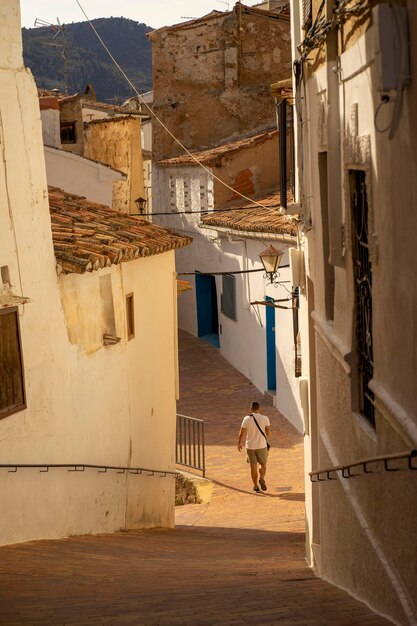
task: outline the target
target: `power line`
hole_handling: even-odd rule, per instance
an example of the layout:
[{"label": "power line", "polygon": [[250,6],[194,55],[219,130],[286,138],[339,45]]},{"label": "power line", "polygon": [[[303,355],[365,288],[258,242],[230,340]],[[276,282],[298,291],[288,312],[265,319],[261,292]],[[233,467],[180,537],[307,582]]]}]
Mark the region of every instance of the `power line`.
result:
[{"label": "power line", "polygon": [[[222,213],[232,211],[244,211],[250,208],[245,206],[244,207],[240,206],[241,207],[231,207],[220,209],[203,210],[193,211],[181,211],[159,212],[154,212],[148,215],[153,217],[160,216],[170,216],[174,215],[178,216],[185,215],[212,214],[218,212]],[[275,208],[273,207],[268,207],[264,206],[265,209],[270,208]]]},{"label": "power line", "polygon": [[213,178],[230,190],[254,205],[265,209],[266,207],[260,203],[246,196],[226,183],[218,177],[196,157],[193,153],[189,151],[179,139],[174,135],[143,98],[122,68],[116,60],[107,46],[95,28],[80,2],[80,0],[75,0],[84,16],[103,47],[113,62],[140,100],[142,104],[146,107],[150,114],[182,149],[190,157]]},{"label": "power line", "polygon": [[[243,274],[259,272],[265,272],[265,268],[258,268],[260,269],[244,270],[229,271],[213,272],[200,272],[196,271],[190,272],[178,272],[177,275],[180,276],[203,275],[228,275]],[[287,268],[290,267],[288,263],[287,265],[279,265],[279,269]],[[288,283],[291,281],[280,281],[283,283]]]}]

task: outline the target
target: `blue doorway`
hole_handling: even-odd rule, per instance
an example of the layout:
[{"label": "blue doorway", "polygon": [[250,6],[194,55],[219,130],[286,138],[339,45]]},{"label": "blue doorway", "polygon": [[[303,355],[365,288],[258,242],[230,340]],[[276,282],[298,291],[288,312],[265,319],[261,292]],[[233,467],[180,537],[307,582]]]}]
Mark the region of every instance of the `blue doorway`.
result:
[{"label": "blue doorway", "polygon": [[[267,364],[267,389],[270,391],[276,391],[276,352],[275,329],[275,307],[270,306],[266,306],[266,342]],[[266,296],[264,300],[273,302],[273,298]]]},{"label": "blue doorway", "polygon": [[198,336],[218,348],[220,347],[219,338],[218,308],[217,303],[217,294],[215,277],[212,275],[208,275],[196,273],[195,277],[196,285],[197,322],[198,328]]}]

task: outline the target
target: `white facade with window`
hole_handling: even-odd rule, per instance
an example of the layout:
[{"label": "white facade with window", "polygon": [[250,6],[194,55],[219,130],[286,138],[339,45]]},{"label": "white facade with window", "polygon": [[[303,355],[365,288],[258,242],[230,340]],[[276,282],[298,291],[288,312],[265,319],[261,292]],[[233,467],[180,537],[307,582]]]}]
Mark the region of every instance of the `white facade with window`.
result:
[{"label": "white facade with window", "polygon": [[[175,401],[178,384],[176,365],[176,290],[174,250],[117,264],[103,261],[104,268],[83,258],[90,271],[82,274],[67,269],[76,265],[70,249],[78,231],[64,233],[69,218],[62,213],[55,223],[53,243],[38,99],[31,72],[23,68],[19,0],[4,0],[0,6],[0,133],[3,158],[0,162],[0,454],[1,464],[81,464],[173,470],[175,459]],[[0,469],[1,516],[0,544],[81,534],[112,532],[125,528],[172,526],[174,522],[174,479],[171,475],[104,472],[86,468],[82,472],[50,467],[48,472],[38,468]],[[134,338],[127,328],[125,296],[134,293]],[[94,224],[94,211],[89,207],[90,224]],[[67,248],[65,260],[57,256]],[[19,320],[20,338],[16,334]]]},{"label": "white facade with window", "polygon": [[[295,81],[299,183],[299,200],[303,219],[301,245],[305,255],[306,290],[301,299],[302,323],[308,330],[302,337],[309,381],[308,418],[306,425],[306,473],[365,459],[408,451],[417,447],[417,415],[415,406],[417,299],[414,287],[416,268],[414,251],[417,220],[415,211],[416,183],[416,84],[402,84],[408,69],[397,66],[396,89],[389,91],[389,101],[382,100],[380,59],[393,61],[392,49],[407,46],[407,33],[400,28],[405,16],[386,4],[370,12],[360,5],[357,16],[339,14],[344,27],[331,27],[322,43],[322,61],[313,66],[317,53],[302,27],[311,8],[310,24],[332,19],[335,2],[325,2],[318,16],[319,3],[293,2],[292,19],[294,61],[306,52]],[[308,559],[320,576],[345,589],[397,624],[417,625],[417,595],[415,562],[408,557],[416,545],[414,522],[416,511],[417,473],[398,461],[393,472],[386,471],[384,463],[367,466],[372,475],[359,465],[355,479],[343,478],[340,472],[321,475],[322,483],[306,482]],[[414,2],[407,3],[413,72],[416,67],[417,8]],[[384,35],[381,39],[377,28],[380,10],[387,11]]]},{"label": "white facade with window", "polygon": [[[286,251],[281,264],[289,264],[288,248],[296,246],[296,238],[287,235],[277,236],[260,233],[251,235],[243,231],[218,229],[202,227],[201,222],[203,215],[198,211],[212,211],[214,206],[213,182],[209,173],[197,167],[159,167],[155,164],[153,186],[158,199],[156,206],[167,208],[173,215],[155,215],[153,221],[193,237],[193,244],[176,252],[176,266],[178,274],[196,272],[211,275],[206,279],[192,275],[183,276],[193,285],[193,290],[184,294],[179,301],[179,327],[196,336],[202,337],[219,347],[224,357],[252,381],[299,431],[304,432],[304,416],[300,390],[301,378],[295,375],[296,353],[294,337],[293,310],[275,308],[275,323],[271,325],[270,332],[275,336],[273,353],[268,360],[267,347],[266,307],[261,304],[252,306],[251,302],[264,301],[266,297],[281,300],[280,306],[291,307],[292,276],[289,268],[281,269],[279,279],[282,285],[270,286],[263,273],[259,253],[271,244]],[[213,294],[206,297],[212,301],[212,320],[204,315],[204,305],[199,309],[200,292],[210,288]],[[243,272],[254,269],[260,270],[252,273],[220,274],[226,272]]]}]

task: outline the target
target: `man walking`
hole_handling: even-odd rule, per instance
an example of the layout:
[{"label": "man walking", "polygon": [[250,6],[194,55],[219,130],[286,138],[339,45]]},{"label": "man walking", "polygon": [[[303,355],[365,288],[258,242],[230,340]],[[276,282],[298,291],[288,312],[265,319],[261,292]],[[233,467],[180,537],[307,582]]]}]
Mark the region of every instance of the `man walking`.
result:
[{"label": "man walking", "polygon": [[[267,439],[271,436],[270,422],[268,417],[260,414],[260,406],[258,402],[252,402],[251,407],[251,413],[244,417],[239,433],[238,446],[239,453],[242,450],[244,438],[247,452],[247,460],[250,465],[252,481],[254,485],[253,490],[258,493],[260,492],[260,486],[263,492],[267,490],[265,479],[269,445]],[[259,485],[258,484],[258,464],[260,465],[259,472]]]}]

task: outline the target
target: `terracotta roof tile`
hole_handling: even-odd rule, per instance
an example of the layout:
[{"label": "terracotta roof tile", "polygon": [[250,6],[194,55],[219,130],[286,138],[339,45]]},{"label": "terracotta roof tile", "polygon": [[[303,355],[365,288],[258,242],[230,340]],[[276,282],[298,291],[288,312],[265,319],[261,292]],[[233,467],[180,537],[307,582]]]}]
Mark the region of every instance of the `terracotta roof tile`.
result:
[{"label": "terracotta roof tile", "polygon": [[120,123],[133,119],[138,120],[138,116],[134,114],[132,115],[125,111],[126,115],[110,117],[98,119],[94,119],[84,123],[89,126],[92,125],[114,123]]},{"label": "terracotta roof tile", "polygon": [[[197,160],[208,166],[220,165],[223,158],[241,150],[258,145],[271,140],[277,137],[278,133],[276,129],[267,131],[212,148],[192,153]],[[162,160],[158,162],[159,166],[167,167],[172,166],[198,166],[198,164],[190,155],[186,154]]]},{"label": "terracotta roof tile", "polygon": [[162,253],[188,245],[192,240],[191,238],[151,223],[141,217],[132,216],[112,209],[106,206],[89,201],[82,197],[67,193],[59,189],[49,187],[49,199],[53,240],[58,273],[83,273],[121,262]]},{"label": "terracotta roof tile", "polygon": [[83,108],[86,108],[117,113],[128,114],[134,116],[142,115],[140,113],[130,109],[127,106],[121,105],[110,104],[97,101],[82,97],[81,99]]},{"label": "terracotta roof tile", "polygon": [[280,204],[280,194],[276,193],[261,199],[255,200],[265,206],[265,208],[255,206],[247,202],[232,209],[218,210],[203,216],[201,221],[204,226],[220,227],[234,230],[242,232],[258,232],[281,235],[285,235],[293,237],[297,236],[297,216],[293,215],[283,214],[279,212]]}]

